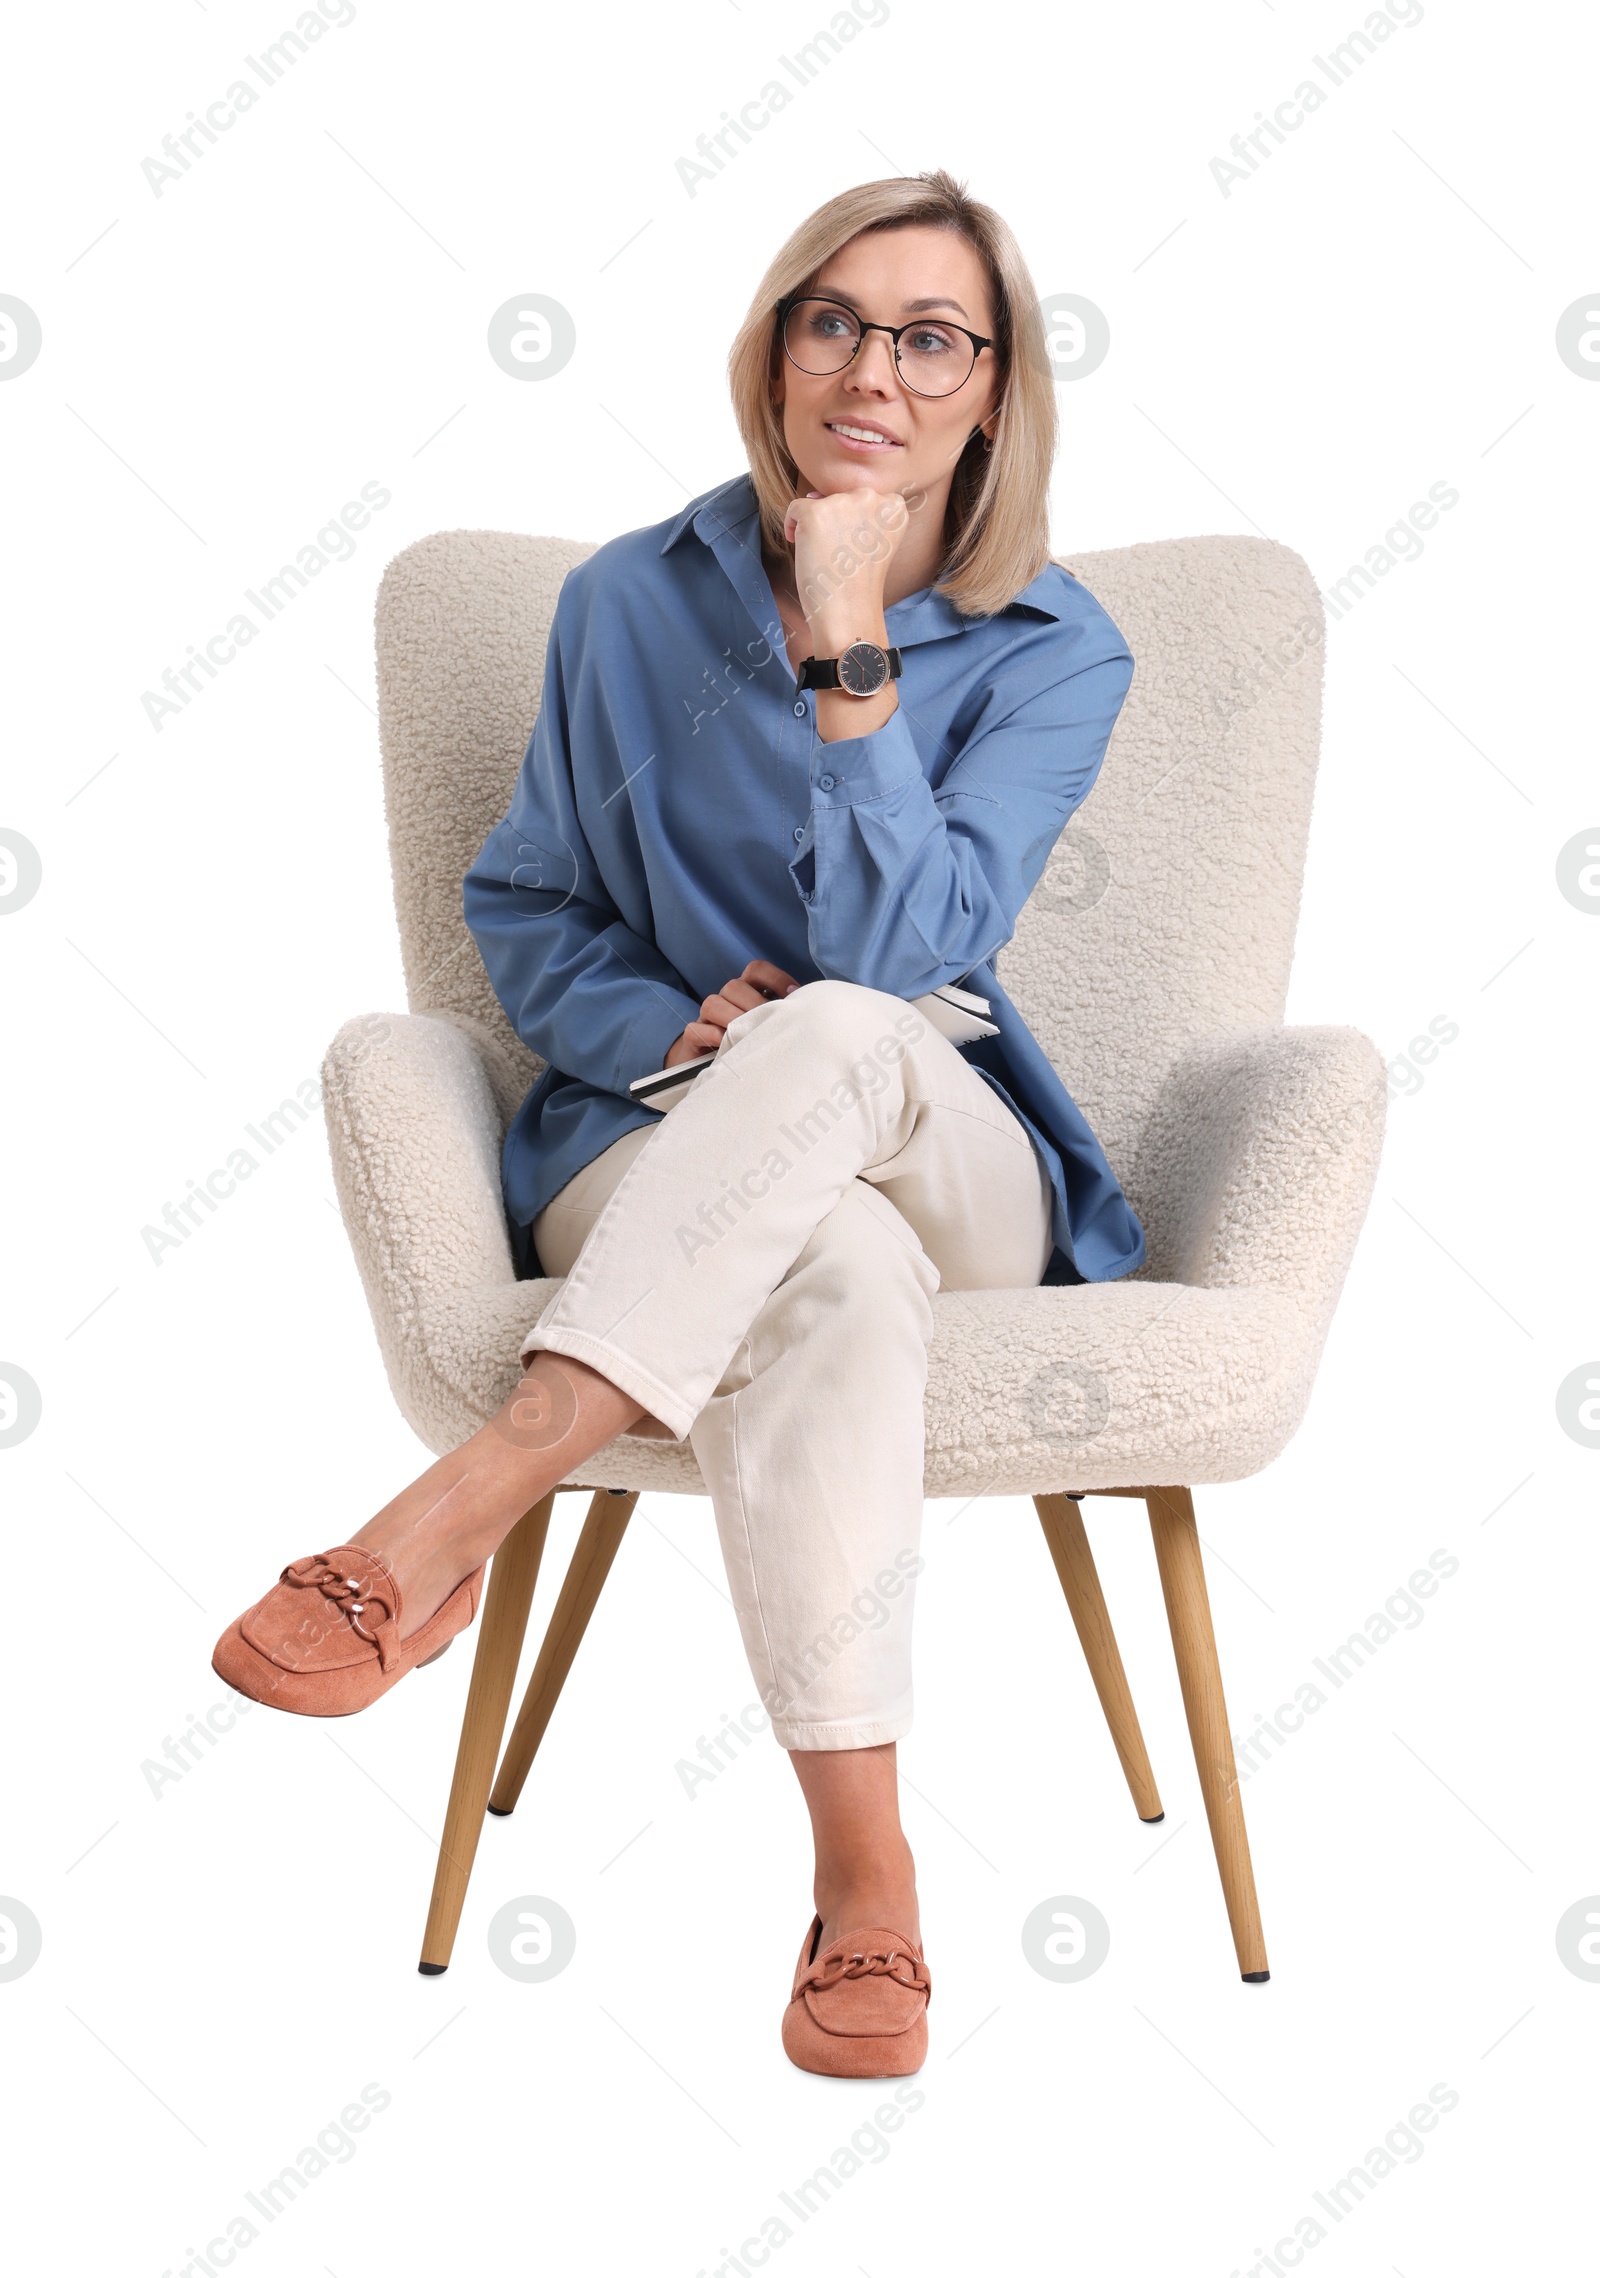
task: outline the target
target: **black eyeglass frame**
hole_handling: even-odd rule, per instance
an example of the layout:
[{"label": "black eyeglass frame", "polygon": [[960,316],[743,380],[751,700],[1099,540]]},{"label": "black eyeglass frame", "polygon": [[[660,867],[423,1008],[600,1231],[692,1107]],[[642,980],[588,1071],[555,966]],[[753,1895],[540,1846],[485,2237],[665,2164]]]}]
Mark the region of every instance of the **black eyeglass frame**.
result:
[{"label": "black eyeglass frame", "polygon": [[[853,308],[828,296],[811,294],[786,297],[774,305],[779,324],[779,336],[785,358],[808,376],[833,376],[849,367],[871,330],[883,330],[891,336],[896,371],[904,386],[924,400],[944,400],[958,392],[972,376],[979,353],[995,347],[995,339],[978,334],[948,318],[925,316],[898,327],[863,320]],[[957,386],[939,395],[917,389],[905,378],[900,359],[900,342],[904,333],[921,325],[939,324],[963,334],[973,345],[973,363]],[[791,310],[807,301],[816,301],[824,305],[840,308],[858,324],[860,334],[850,355],[829,373],[810,373],[790,352],[786,336],[787,317]]]}]

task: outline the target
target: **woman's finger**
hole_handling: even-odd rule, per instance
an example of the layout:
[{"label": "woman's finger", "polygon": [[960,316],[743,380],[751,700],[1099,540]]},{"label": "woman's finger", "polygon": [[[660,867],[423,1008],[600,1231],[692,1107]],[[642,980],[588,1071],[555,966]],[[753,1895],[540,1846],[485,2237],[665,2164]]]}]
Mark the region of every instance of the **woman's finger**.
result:
[{"label": "woman's finger", "polygon": [[735,1008],[733,1018],[739,1012],[750,1010],[771,1000],[768,993],[752,985],[747,979],[739,978],[725,983],[717,1001],[728,1004]]},{"label": "woman's finger", "polygon": [[[796,508],[802,501],[795,499],[790,501],[785,511],[784,534],[786,542],[793,546],[796,540],[797,520]],[[824,495],[813,490],[805,494],[807,501],[815,500]]]},{"label": "woman's finger", "polygon": [[691,1058],[696,1058],[718,1051],[725,1031],[708,1023],[697,1021],[689,1024],[671,1046],[663,1063],[664,1067],[673,1067]]},{"label": "woman's finger", "polygon": [[744,981],[774,997],[782,997],[800,985],[793,977],[769,961],[757,959],[747,964],[742,977]]},{"label": "woman's finger", "polygon": [[719,1031],[725,1028],[743,1011],[751,1008],[733,1001],[724,993],[716,993],[704,1000],[701,1007],[700,1022],[714,1025]]}]

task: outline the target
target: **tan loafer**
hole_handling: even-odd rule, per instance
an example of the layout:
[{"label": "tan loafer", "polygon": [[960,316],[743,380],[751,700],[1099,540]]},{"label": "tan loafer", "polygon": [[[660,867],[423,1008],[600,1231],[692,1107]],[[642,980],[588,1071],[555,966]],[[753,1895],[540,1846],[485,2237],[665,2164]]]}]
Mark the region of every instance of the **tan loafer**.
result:
[{"label": "tan loafer", "polygon": [[414,1668],[438,1657],[475,1616],[486,1568],[471,1573],[414,1636],[402,1637],[403,1597],[395,1575],[378,1555],[360,1546],[346,1545],[290,1563],[273,1589],[233,1623],[217,1643],[211,1665],[223,1680],[253,1701],[301,1715],[344,1716],[366,1708]]},{"label": "tan loafer", "polygon": [[879,1926],[855,1931],[818,1951],[822,1923],[815,1916],[801,1947],[791,1999],[783,2020],[783,2046],[793,2064],[810,2072],[845,2077],[899,2077],[918,2071],[926,2059],[928,2040],[926,2013],[931,1994],[931,1976],[918,1946],[901,1934]]}]

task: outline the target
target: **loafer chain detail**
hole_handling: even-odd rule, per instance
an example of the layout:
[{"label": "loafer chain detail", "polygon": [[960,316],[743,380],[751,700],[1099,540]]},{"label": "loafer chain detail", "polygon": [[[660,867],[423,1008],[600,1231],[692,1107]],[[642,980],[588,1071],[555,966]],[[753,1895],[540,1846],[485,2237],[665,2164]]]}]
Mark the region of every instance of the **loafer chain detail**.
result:
[{"label": "loafer chain detail", "polygon": [[[314,1554],[285,1566],[279,1582],[294,1588],[317,1588],[332,1605],[345,1614],[355,1635],[377,1648],[382,1673],[388,1674],[398,1656],[401,1601],[398,1585],[387,1569],[367,1577],[342,1575],[330,1561],[330,1554]],[[381,1614],[381,1626],[375,1631],[365,1626],[361,1616],[375,1609]],[[284,1648],[278,1646],[270,1656],[277,1665],[292,1670],[297,1664],[283,1657]]]},{"label": "loafer chain detail", "polygon": [[797,1996],[810,1988],[827,1989],[846,1979],[875,1975],[887,1976],[909,1991],[922,1993],[931,1999],[931,1977],[926,1964],[908,1952],[891,1947],[887,1950],[871,1949],[846,1955],[830,1950],[825,1958],[813,1964],[795,1987]]},{"label": "loafer chain detail", "polygon": [[412,1669],[436,1659],[476,1615],[486,1572],[483,1565],[467,1576],[437,1610],[412,1636],[402,1636],[404,1599],[398,1580],[381,1556],[363,1546],[346,1544],[289,1563],[269,1592],[235,1621],[217,1642],[212,1664],[218,1675],[247,1698],[295,1714],[338,1717],[356,1713],[380,1697]]}]

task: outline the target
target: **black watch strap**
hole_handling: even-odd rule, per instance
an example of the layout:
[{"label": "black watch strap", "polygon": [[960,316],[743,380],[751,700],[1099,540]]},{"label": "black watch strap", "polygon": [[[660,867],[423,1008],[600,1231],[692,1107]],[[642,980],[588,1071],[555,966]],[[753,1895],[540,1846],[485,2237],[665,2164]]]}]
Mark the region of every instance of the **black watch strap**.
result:
[{"label": "black watch strap", "polygon": [[[813,656],[804,660],[799,669],[797,684],[800,689],[833,689],[839,687],[838,657],[822,659]],[[891,681],[902,678],[902,658],[899,648],[891,647],[883,651],[888,661],[888,676]]]}]

